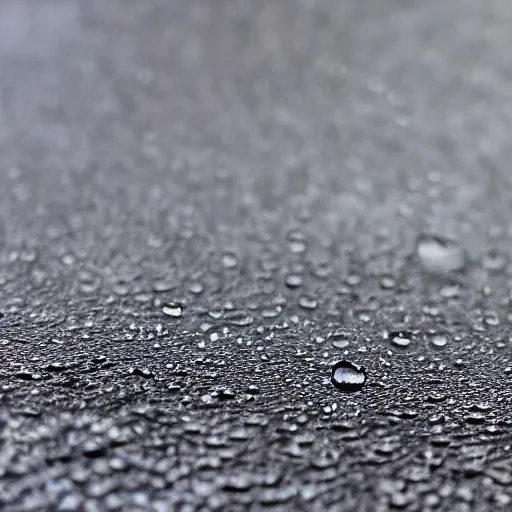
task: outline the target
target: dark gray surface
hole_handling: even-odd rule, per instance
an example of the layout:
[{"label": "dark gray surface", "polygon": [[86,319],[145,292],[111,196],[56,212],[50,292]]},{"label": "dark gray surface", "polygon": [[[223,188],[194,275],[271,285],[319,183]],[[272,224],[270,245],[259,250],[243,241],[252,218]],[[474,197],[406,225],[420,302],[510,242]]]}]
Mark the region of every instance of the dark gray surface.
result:
[{"label": "dark gray surface", "polygon": [[[512,499],[510,356],[511,235],[512,5],[509,0],[357,1],[5,0],[0,3],[0,383],[0,501],[2,510],[223,510],[383,511],[395,507],[411,510],[510,510]],[[450,237],[468,253],[469,262],[456,276],[429,274],[415,255],[416,240],[425,232]],[[360,393],[342,394],[329,383],[331,365],[344,358],[367,367],[367,385]],[[166,317],[161,306],[168,301],[184,304],[181,318]],[[402,349],[391,341],[402,330],[412,343]]]}]

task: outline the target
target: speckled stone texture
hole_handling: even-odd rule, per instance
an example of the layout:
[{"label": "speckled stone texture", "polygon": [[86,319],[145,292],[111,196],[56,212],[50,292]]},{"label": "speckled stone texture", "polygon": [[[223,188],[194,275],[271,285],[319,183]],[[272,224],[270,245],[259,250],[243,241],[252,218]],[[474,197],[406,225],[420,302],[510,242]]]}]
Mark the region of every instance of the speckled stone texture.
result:
[{"label": "speckled stone texture", "polygon": [[[508,0],[1,0],[0,9],[0,509],[7,511],[226,511],[384,512],[392,509],[459,512],[512,509],[511,291],[512,211],[512,3]],[[330,383],[332,365],[344,359],[367,369],[363,390],[345,395]],[[419,252],[418,242],[435,240]]]}]

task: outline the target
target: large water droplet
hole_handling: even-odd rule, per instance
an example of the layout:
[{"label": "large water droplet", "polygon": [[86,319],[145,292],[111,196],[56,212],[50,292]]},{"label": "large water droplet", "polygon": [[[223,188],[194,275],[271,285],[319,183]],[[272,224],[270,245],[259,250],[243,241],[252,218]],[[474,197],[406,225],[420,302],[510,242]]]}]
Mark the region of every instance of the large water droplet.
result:
[{"label": "large water droplet", "polygon": [[346,360],[342,360],[335,364],[332,369],[331,380],[332,384],[338,389],[345,392],[354,392],[362,389],[366,381],[366,374],[364,368],[351,362]]},{"label": "large water droplet", "polygon": [[462,270],[466,266],[467,257],[466,252],[460,244],[452,240],[433,235],[421,235],[418,240],[417,249],[417,254],[424,268],[432,272],[448,273]]}]

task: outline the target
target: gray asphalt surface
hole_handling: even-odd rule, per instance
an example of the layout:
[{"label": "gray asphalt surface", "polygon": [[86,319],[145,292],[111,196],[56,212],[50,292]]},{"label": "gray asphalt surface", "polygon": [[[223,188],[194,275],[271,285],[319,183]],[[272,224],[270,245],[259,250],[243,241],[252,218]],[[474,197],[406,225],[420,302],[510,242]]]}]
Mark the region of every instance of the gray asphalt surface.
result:
[{"label": "gray asphalt surface", "polygon": [[[510,510],[512,506],[511,306],[512,6],[509,0],[311,0],[293,1],[215,0],[3,0],[0,5],[0,509],[8,511],[262,511]],[[360,392],[345,394],[330,383],[332,365],[343,358],[366,368],[366,384]]]}]

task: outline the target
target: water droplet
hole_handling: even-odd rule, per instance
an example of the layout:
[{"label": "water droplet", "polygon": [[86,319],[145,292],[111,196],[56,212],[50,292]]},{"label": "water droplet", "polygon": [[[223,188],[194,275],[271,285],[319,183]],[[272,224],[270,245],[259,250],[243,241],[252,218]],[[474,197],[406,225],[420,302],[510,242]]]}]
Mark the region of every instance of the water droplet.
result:
[{"label": "water droplet", "polygon": [[254,318],[245,314],[244,312],[235,312],[233,313],[227,317],[227,321],[232,325],[236,326],[241,327],[247,326],[252,324],[254,320]]},{"label": "water droplet", "polygon": [[114,293],[120,296],[125,296],[129,294],[130,288],[129,284],[122,281],[119,282],[114,284],[113,289]]},{"label": "water droplet", "polygon": [[287,276],[285,282],[286,286],[290,288],[296,288],[301,286],[303,282],[302,276],[294,274],[290,274],[292,275]]},{"label": "water droplet", "polygon": [[163,280],[158,280],[153,283],[153,290],[156,292],[167,292],[171,290],[172,289],[172,285],[171,283],[167,281],[162,279]]},{"label": "water droplet", "polygon": [[437,334],[433,336],[432,335],[431,342],[432,344],[437,347],[443,347],[447,345],[448,339],[446,335],[442,334]]},{"label": "water droplet", "polygon": [[233,253],[225,253],[222,258],[222,263],[225,269],[232,269],[236,268],[238,264],[238,260],[235,254]]},{"label": "water droplet", "polygon": [[296,254],[300,254],[304,252],[306,249],[306,243],[303,241],[290,241],[289,243],[289,247],[291,252]]},{"label": "water droplet", "polygon": [[395,288],[396,284],[395,280],[392,278],[387,276],[382,278],[380,283],[383,290],[389,290]]},{"label": "water droplet", "polygon": [[466,266],[467,257],[466,252],[460,244],[452,240],[433,235],[421,235],[418,240],[417,249],[417,254],[422,264],[426,270],[439,273],[449,273],[462,270]]},{"label": "water droplet", "polygon": [[263,318],[274,318],[278,316],[281,313],[282,309],[280,306],[278,306],[274,308],[268,308],[264,309],[261,313]]},{"label": "water droplet", "polygon": [[347,277],[346,282],[349,286],[356,286],[360,284],[361,282],[361,278],[360,276],[355,274],[352,274]]},{"label": "water droplet", "polygon": [[70,266],[75,262],[75,259],[73,255],[68,253],[63,256],[62,259],[63,264]]},{"label": "water droplet", "polygon": [[203,286],[202,284],[198,282],[195,282],[190,285],[189,290],[192,293],[198,295],[196,294],[201,294],[203,291]]},{"label": "water droplet", "polygon": [[389,333],[389,338],[393,344],[398,347],[404,348],[410,345],[412,336],[412,333],[404,331],[397,331]]},{"label": "water droplet", "polygon": [[314,299],[304,296],[299,299],[299,305],[303,308],[313,310],[311,309],[316,309],[317,305],[317,301]]},{"label": "water droplet", "polygon": [[353,392],[362,389],[366,381],[366,374],[364,368],[346,360],[342,360],[334,365],[332,370],[331,379],[332,384],[338,389],[345,392]]},{"label": "water droplet", "polygon": [[182,316],[183,310],[182,306],[179,304],[172,302],[165,304],[162,308],[162,312],[166,315],[174,318],[178,318]]},{"label": "water droplet", "polygon": [[340,349],[346,348],[349,344],[349,342],[346,335],[342,332],[335,332],[331,334],[330,333],[329,339],[330,338],[333,346]]}]

